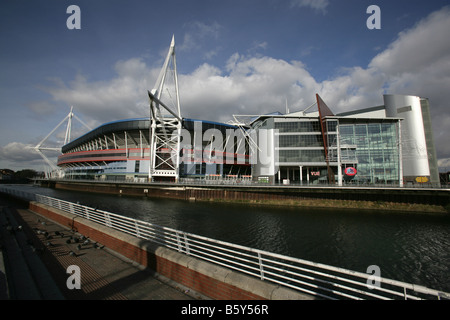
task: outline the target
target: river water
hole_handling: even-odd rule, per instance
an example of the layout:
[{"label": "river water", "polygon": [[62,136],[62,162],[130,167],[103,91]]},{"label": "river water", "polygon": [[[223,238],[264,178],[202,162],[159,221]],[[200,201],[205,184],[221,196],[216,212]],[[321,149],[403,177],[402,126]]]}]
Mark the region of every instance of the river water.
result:
[{"label": "river water", "polygon": [[74,202],[179,230],[250,247],[366,273],[368,265],[376,265],[380,267],[382,277],[418,284],[434,289],[450,292],[450,214],[352,210],[279,207],[268,207],[239,204],[200,202],[189,202],[181,200],[141,198],[68,191],[30,186],[19,186],[22,190],[46,195]]}]

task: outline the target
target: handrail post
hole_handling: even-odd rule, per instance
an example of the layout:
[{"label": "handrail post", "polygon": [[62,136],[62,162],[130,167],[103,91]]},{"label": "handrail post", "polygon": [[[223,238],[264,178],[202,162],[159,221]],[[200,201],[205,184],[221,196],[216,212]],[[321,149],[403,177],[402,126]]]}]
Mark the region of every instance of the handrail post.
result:
[{"label": "handrail post", "polygon": [[186,252],[187,255],[190,255],[190,251],[189,246],[187,235],[188,234],[184,233],[184,237]]},{"label": "handrail post", "polygon": [[85,215],[86,219],[90,220],[90,216],[89,211],[87,207],[84,207],[85,211]]},{"label": "handrail post", "polygon": [[264,280],[264,274],[263,263],[262,261],[260,252],[257,253],[258,257],[258,262],[260,270],[260,276],[261,280]]},{"label": "handrail post", "polygon": [[179,231],[175,231],[175,234],[177,242],[178,251],[182,253],[183,253],[183,245],[184,247],[184,253],[188,255],[190,254],[190,252],[188,240],[187,235],[185,232]]},{"label": "handrail post", "polygon": [[105,223],[108,227],[112,227],[111,221],[109,213],[104,213]]},{"label": "handrail post", "polygon": [[136,236],[140,238],[141,236],[140,237],[140,232],[139,225],[137,220],[134,220],[135,228]]},{"label": "handrail post", "polygon": [[182,247],[181,240],[180,242],[179,232],[177,231],[175,232],[177,243],[178,251],[182,253],[183,252]]}]

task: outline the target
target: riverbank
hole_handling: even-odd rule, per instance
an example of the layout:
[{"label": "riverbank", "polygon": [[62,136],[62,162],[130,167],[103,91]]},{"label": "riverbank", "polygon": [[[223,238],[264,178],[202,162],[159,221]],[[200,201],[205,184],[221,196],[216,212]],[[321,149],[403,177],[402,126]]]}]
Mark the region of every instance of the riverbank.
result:
[{"label": "riverbank", "polygon": [[241,200],[237,200],[233,201],[220,199],[214,199],[204,200],[198,200],[201,201],[205,201],[225,203],[230,203],[228,202],[236,203],[260,206],[289,207],[316,208],[327,208],[348,209],[374,211],[378,210],[385,211],[399,211],[408,212],[431,213],[450,213],[450,207],[445,207],[437,205],[417,204],[400,203],[377,201],[363,201],[341,200],[321,200],[317,199],[311,200],[290,200],[286,201],[264,200],[251,200],[247,201]]},{"label": "riverbank", "polygon": [[235,203],[265,206],[277,206],[354,209],[363,210],[384,210],[416,212],[450,213],[450,190],[446,189],[389,188],[380,188],[358,187],[354,188],[342,187],[314,187],[292,186],[242,185],[180,185],[171,183],[139,184],[120,182],[109,183],[101,182],[71,181],[63,181],[45,182],[40,184],[58,189],[67,190],[132,196],[179,199],[190,201],[201,201]]},{"label": "riverbank", "polygon": [[[148,195],[128,196],[125,187],[121,195],[70,191],[29,185],[27,186],[10,186],[20,194],[39,194],[75,203],[79,203],[90,207],[161,226],[252,248],[363,272],[371,265],[379,266],[384,277],[450,292],[449,267],[444,261],[449,261],[449,238],[450,215],[439,213],[419,213],[378,210],[304,208],[298,207],[240,204],[202,200],[191,201],[183,199],[177,200],[165,197],[156,198]],[[206,195],[214,190],[199,190]],[[148,189],[149,194],[163,191]]]}]

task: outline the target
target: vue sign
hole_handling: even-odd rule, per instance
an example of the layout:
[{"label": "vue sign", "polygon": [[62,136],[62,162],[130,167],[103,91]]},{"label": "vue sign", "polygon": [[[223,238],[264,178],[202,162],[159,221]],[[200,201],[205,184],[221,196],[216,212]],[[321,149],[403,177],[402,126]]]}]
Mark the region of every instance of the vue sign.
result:
[{"label": "vue sign", "polygon": [[344,174],[351,177],[352,177],[356,175],[357,171],[355,168],[351,167],[347,167],[346,169],[345,167]]}]

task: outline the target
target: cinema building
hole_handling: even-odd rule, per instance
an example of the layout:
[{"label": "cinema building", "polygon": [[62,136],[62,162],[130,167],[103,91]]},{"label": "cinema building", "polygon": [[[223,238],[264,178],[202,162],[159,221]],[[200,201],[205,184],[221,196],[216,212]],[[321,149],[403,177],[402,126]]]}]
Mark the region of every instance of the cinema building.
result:
[{"label": "cinema building", "polygon": [[417,184],[437,186],[439,182],[436,154],[433,140],[428,100],[414,96],[384,95],[384,105],[338,114],[334,114],[318,94],[316,97],[317,111],[310,112],[304,111],[284,114],[278,113],[256,116],[247,124],[254,130],[265,134],[256,134],[263,161],[259,161],[252,169],[253,180],[274,183],[312,185],[326,184],[339,185],[385,185],[400,186]]}]

